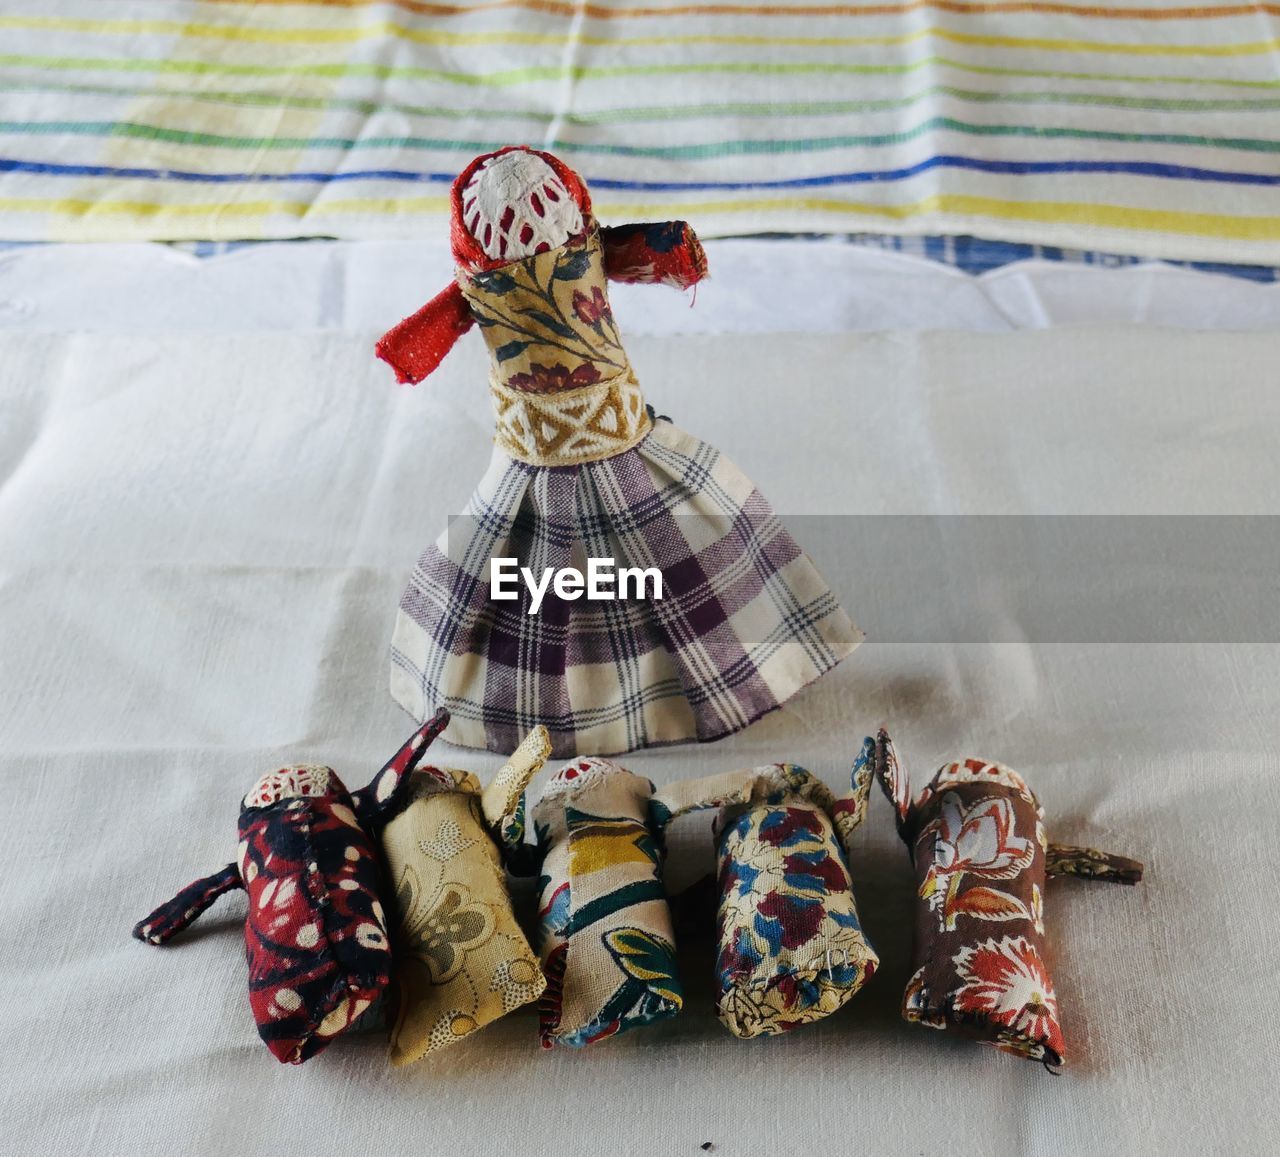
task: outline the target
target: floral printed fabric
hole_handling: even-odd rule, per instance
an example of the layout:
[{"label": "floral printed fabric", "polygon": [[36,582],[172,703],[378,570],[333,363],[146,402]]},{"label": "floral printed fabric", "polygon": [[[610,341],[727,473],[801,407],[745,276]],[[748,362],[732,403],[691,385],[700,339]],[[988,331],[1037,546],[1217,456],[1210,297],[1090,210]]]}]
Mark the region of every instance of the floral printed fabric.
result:
[{"label": "floral printed fabric", "polygon": [[381,872],[375,848],[357,820],[352,799],[333,773],[323,797],[285,797],[265,806],[245,808],[241,818],[238,866],[250,899],[246,930],[250,1002],[261,1037],[278,1060],[299,1064],[322,1049],[367,1009],[390,981],[391,961],[385,915],[380,898]]},{"label": "floral printed fabric", "polygon": [[459,274],[461,287],[490,347],[493,360],[490,384],[495,413],[495,443],[515,460],[538,466],[565,466],[607,458],[632,448],[650,429],[651,421],[621,341],[608,298],[600,233],[593,224],[588,231],[561,246],[493,269]]},{"label": "floral printed fabric", "polygon": [[459,271],[459,284],[493,356],[493,378],[509,388],[539,394],[564,392],[632,374],[607,295],[607,285],[599,229],[592,223],[588,231],[556,248],[489,270]]},{"label": "floral printed fabric", "polygon": [[729,806],[718,818],[719,887],[717,981],[719,1018],[735,1035],[743,1038],[778,1034],[825,1017],[843,1005],[875,971],[878,960],[861,931],[848,870],[831,819],[834,802],[824,785],[801,767],[781,764],[756,770],[757,780],[746,802]]},{"label": "floral printed fabric", "polygon": [[523,829],[512,822],[522,813],[524,788],[550,752],[545,728],[536,730],[482,793],[478,778],[466,771],[428,767],[414,775],[409,806],[386,827],[382,843],[395,887],[398,924],[395,944],[399,1010],[391,1035],[390,1055],[393,1066],[409,1063],[458,1040],[540,996],[546,984],[539,963],[516,920],[507,889],[499,844],[523,838]]},{"label": "floral printed fabric", "polygon": [[[882,731],[874,744],[876,772],[897,813],[900,832],[911,850],[919,882],[916,939],[916,967],[904,996],[903,1015],[908,1021],[974,1036],[1009,1052],[1052,1065],[1064,1063],[1065,1052],[1056,993],[1046,964],[1044,902],[1048,846],[1040,805],[1019,774],[1002,765],[972,759],[946,764],[915,798],[888,735]],[[1055,847],[1055,863],[1061,871],[1074,871],[1073,863],[1086,865],[1078,874],[1133,883],[1141,876],[1141,864],[1100,853]]]},{"label": "floral printed fabric", "polygon": [[361,1015],[390,983],[391,959],[379,889],[382,881],[379,859],[357,816],[355,801],[330,768],[297,765],[266,774],[248,794],[240,812],[238,860],[221,871],[189,886],[135,927],[134,936],[154,944],[164,944],[225,892],[244,886],[250,899],[245,931],[250,1005],[262,1040],[279,1061],[299,1064],[317,1053]]},{"label": "floral printed fabric", "polygon": [[543,1046],[580,1046],[677,1014],[684,1001],[677,975],[671,915],[660,874],[660,847],[648,816],[653,784],[608,761],[584,758],[565,767],[550,781],[533,813],[543,860],[540,884],[540,952],[548,986],[540,1006]]},{"label": "floral printed fabric", "polygon": [[244,886],[250,900],[245,932],[250,1004],[262,1040],[281,1062],[302,1063],[352,1025],[389,985],[392,961],[381,891],[384,882],[380,857],[371,837],[404,801],[404,784],[433,738],[447,725],[448,713],[440,713],[421,727],[363,790],[350,794],[331,768],[299,764],[266,773],[243,799],[239,824],[239,844],[235,863],[190,886],[135,927],[134,936],[154,944],[164,944],[225,892]]}]

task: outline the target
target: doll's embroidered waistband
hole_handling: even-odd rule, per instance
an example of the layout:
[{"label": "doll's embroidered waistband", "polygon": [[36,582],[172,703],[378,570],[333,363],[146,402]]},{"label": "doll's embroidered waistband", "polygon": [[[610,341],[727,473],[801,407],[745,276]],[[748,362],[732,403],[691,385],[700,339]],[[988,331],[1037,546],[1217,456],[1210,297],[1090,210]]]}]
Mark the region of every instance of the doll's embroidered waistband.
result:
[{"label": "doll's embroidered waistband", "polygon": [[511,388],[491,377],[490,388],[496,415],[495,443],[515,460],[542,467],[567,466],[606,459],[631,449],[647,435],[652,424],[638,383],[629,369],[611,379],[575,389],[549,394],[537,394]]}]

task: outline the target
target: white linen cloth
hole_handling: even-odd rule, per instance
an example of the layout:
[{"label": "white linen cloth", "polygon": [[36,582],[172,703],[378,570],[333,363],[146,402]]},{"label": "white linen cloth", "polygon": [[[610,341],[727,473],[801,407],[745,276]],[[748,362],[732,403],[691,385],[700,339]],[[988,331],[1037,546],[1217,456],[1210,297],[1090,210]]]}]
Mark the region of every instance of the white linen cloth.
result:
[{"label": "white linen cloth", "polygon": [[[857,574],[827,575],[872,638],[850,660],[762,722],[718,744],[641,753],[622,762],[659,782],[784,758],[841,787],[862,735],[885,720],[919,780],[946,758],[979,754],[1023,771],[1046,805],[1051,837],[1122,851],[1147,862],[1148,879],[1135,890],[1057,881],[1046,899],[1070,1063],[1062,1075],[899,1020],[912,936],[912,874],[883,799],[875,799],[854,866],[859,905],[883,970],[842,1012],[782,1039],[737,1042],[714,1019],[709,975],[687,974],[688,1004],[680,1018],[580,1052],[539,1050],[532,1014],[518,1013],[424,1064],[394,1072],[376,1035],[345,1039],[300,1069],[280,1067],[258,1042],[246,1003],[240,898],[231,898],[166,950],[130,940],[130,925],[184,883],[232,858],[238,798],[262,771],[291,760],[328,762],[359,787],[413,727],[387,695],[387,649],[397,600],[416,553],[460,507],[485,461],[490,429],[481,342],[469,337],[424,387],[396,388],[365,333],[0,334],[0,777],[14,817],[0,899],[0,1006],[9,1044],[0,1056],[0,1100],[7,1153],[314,1155],[327,1153],[696,1155],[707,1140],[725,1157],[801,1153],[1242,1152],[1271,1146],[1265,1111],[1280,1077],[1275,1051],[1274,785],[1280,769],[1280,646],[892,643],[860,611]],[[632,361],[651,401],[736,459],[783,513],[1051,514],[1276,513],[1280,502],[1277,336],[1093,329],[1024,334],[741,335],[632,340]],[[704,829],[691,824],[676,844],[670,875],[687,879],[706,852]],[[441,747],[439,758],[489,776],[501,757]],[[947,575],[905,573],[922,605],[946,592]],[[1122,596],[1125,574],[1101,572],[1096,598]]]},{"label": "white linen cloth", "polygon": [[[993,331],[1089,324],[1139,324],[1191,329],[1280,330],[1280,283],[1260,283],[1156,263],[1117,268],[1044,261],[1021,261],[976,277],[938,261],[826,239],[732,239],[706,242],[710,275],[691,295],[650,286],[612,285],[609,293],[625,335],[692,333],[830,332],[951,329]],[[453,278],[453,264],[445,238],[424,241],[264,243],[201,259],[162,245],[124,244],[46,245],[0,252],[0,329],[153,333],[158,330],[385,330],[416,310]]]}]

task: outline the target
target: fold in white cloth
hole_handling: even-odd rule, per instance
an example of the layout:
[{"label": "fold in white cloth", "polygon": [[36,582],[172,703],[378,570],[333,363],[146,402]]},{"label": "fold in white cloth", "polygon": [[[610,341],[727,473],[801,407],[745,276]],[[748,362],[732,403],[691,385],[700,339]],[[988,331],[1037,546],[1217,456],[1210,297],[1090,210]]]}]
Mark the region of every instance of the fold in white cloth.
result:
[{"label": "fold in white cloth", "polygon": [[[862,332],[956,329],[998,332],[1091,324],[1139,324],[1190,329],[1280,330],[1280,283],[1265,284],[1154,263],[1115,268],[1042,261],[1018,262],[977,277],[921,257],[823,239],[771,240],[743,239],[706,241],[710,276],[693,295],[618,284],[611,287],[611,298],[626,337],[675,333]],[[154,333],[158,330],[273,331],[322,329],[383,331],[421,307],[454,273],[446,239],[415,242],[322,242],[260,244],[201,259],[162,245],[117,244],[50,245],[0,252],[0,329]]]}]

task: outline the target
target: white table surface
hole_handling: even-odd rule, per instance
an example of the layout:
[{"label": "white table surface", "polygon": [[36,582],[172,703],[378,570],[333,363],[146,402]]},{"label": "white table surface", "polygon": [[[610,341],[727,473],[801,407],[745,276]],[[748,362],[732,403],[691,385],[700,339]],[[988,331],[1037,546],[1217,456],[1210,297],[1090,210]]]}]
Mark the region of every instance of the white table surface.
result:
[{"label": "white table surface", "polygon": [[[247,1007],[238,897],[223,902],[196,933],[161,951],[129,939],[131,923],[179,886],[231,856],[238,798],[260,771],[295,758],[331,762],[352,786],[363,782],[411,728],[386,692],[387,648],[396,602],[415,554],[463,501],[486,460],[489,426],[479,339],[471,337],[427,386],[398,390],[368,352],[375,332],[66,332],[0,334],[0,782],[16,813],[0,902],[0,1005],[9,1045],[0,1054],[5,1152],[144,1154],[691,1154],[711,1140],[718,1155],[1266,1151],[1274,1139],[1263,1117],[1277,1087],[1274,844],[1280,649],[1274,644],[895,643],[859,610],[857,573],[829,574],[871,640],[837,670],[758,725],[715,745],[636,754],[626,762],[658,781],[780,759],[802,762],[838,786],[863,732],[887,720],[918,776],[950,757],[982,754],[1022,769],[1044,800],[1053,837],[1111,847],[1147,861],[1149,878],[1136,890],[1063,882],[1050,887],[1048,917],[1071,1060],[1063,1075],[902,1023],[896,1014],[910,954],[910,870],[883,800],[875,800],[853,869],[867,931],[884,959],[881,974],[838,1015],[779,1040],[736,1042],[713,1018],[706,975],[686,976],[690,1005],[679,1019],[579,1052],[539,1050],[532,1013],[517,1014],[427,1064],[392,1072],[377,1037],[346,1039],[300,1069],[277,1065],[257,1040]],[[1131,328],[988,334],[638,336],[630,349],[653,403],[739,460],[783,514],[1270,514],[1280,505],[1280,337]],[[705,837],[695,826],[682,834],[671,871],[690,874]],[[945,574],[904,574],[922,601],[937,598]],[[445,748],[452,761],[488,775],[498,757]],[[1124,575],[1098,574],[1098,599],[1114,598]]]}]

